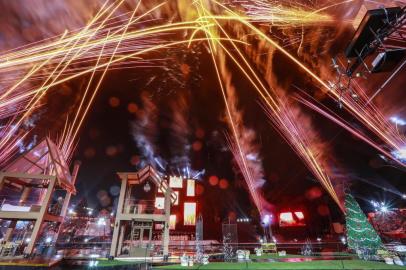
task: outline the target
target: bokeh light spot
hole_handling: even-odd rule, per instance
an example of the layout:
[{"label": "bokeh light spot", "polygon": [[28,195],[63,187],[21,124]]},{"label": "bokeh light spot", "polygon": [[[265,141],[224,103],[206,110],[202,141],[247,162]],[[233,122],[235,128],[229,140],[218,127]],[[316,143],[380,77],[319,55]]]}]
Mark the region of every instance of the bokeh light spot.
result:
[{"label": "bokeh light spot", "polygon": [[114,108],[118,107],[120,104],[120,99],[116,97],[110,97],[109,100],[109,105]]},{"label": "bokeh light spot", "polygon": [[93,147],[89,147],[85,149],[84,152],[84,156],[89,159],[93,158],[96,154],[96,150]]},{"label": "bokeh light spot", "polygon": [[200,184],[197,184],[196,187],[196,195],[202,195],[204,192],[204,186]]},{"label": "bokeh light spot", "polygon": [[138,106],[134,103],[129,103],[127,107],[127,109],[129,112],[130,113],[136,113],[138,109]]},{"label": "bokeh light spot", "polygon": [[118,151],[117,147],[113,146],[108,146],[106,149],[106,155],[112,157],[117,155]]},{"label": "bokeh light spot", "polygon": [[197,152],[201,150],[203,146],[203,145],[201,141],[195,141],[192,145],[192,149]]},{"label": "bokeh light spot", "polygon": [[217,176],[213,175],[214,176],[210,176],[209,179],[209,184],[213,186],[217,185],[219,181],[219,178]]},{"label": "bokeh light spot", "polygon": [[222,189],[227,189],[229,187],[229,183],[228,180],[224,179],[221,179],[219,182],[219,187]]}]

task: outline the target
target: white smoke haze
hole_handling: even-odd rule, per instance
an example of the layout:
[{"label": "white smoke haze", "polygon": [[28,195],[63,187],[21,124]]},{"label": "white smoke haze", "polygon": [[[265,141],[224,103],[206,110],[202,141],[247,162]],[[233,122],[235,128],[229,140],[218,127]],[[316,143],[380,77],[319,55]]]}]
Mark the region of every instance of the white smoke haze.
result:
[{"label": "white smoke haze", "polygon": [[156,138],[158,130],[157,122],[158,120],[158,109],[156,105],[151,100],[146,92],[141,93],[142,110],[137,115],[137,119],[131,123],[132,132],[131,133],[137,146],[141,153],[140,155],[141,157],[140,167],[142,167],[149,164],[154,165],[159,167],[163,166],[161,158],[160,158],[155,154],[156,150]]},{"label": "white smoke haze", "polygon": [[230,144],[230,149],[239,167],[239,169],[245,180],[252,199],[258,210],[261,215],[263,214],[262,198],[260,190],[264,183],[264,171],[260,154],[260,145],[257,144],[256,139],[256,132],[252,129],[246,127],[244,123],[243,112],[238,107],[238,98],[235,87],[232,82],[232,76],[226,65],[225,56],[221,51],[218,54],[220,73],[226,94],[226,101],[230,114],[226,113],[227,122],[231,131],[228,139]]}]

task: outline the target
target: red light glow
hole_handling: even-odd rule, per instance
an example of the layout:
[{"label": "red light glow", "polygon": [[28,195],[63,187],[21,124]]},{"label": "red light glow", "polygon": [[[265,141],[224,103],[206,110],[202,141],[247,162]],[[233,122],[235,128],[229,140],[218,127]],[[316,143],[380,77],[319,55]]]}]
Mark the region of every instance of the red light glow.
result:
[{"label": "red light glow", "polygon": [[305,226],[306,224],[305,225],[304,215],[302,211],[295,211],[293,212],[281,212],[279,215],[279,225],[282,227],[290,227]]}]

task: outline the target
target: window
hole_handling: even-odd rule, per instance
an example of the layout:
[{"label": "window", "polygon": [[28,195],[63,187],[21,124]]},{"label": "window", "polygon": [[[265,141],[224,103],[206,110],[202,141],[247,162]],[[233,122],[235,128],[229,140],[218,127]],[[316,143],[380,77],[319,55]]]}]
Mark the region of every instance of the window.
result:
[{"label": "window", "polygon": [[165,202],[165,198],[163,197],[156,197],[155,202],[155,208],[160,209],[164,209]]},{"label": "window", "polygon": [[171,230],[175,230],[176,226],[176,219],[177,219],[176,215],[170,215],[169,225],[169,229]]},{"label": "window", "polygon": [[196,217],[196,203],[184,203],[184,225],[195,225]]},{"label": "window", "polygon": [[183,184],[183,179],[180,177],[174,176],[170,176],[169,181],[169,186],[172,188],[182,188]]},{"label": "window", "polygon": [[192,197],[196,196],[195,195],[195,180],[189,179],[187,181],[187,194],[185,195]]}]

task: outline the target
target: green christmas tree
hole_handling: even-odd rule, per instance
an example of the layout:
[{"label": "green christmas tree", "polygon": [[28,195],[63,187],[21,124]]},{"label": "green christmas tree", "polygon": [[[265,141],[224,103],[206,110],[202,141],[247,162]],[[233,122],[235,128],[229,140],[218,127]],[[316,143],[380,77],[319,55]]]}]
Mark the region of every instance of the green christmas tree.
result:
[{"label": "green christmas tree", "polygon": [[346,193],[345,202],[346,216],[347,238],[348,247],[353,250],[364,249],[384,249],[381,239],[375,230],[369,222],[356,201],[352,195]]}]

